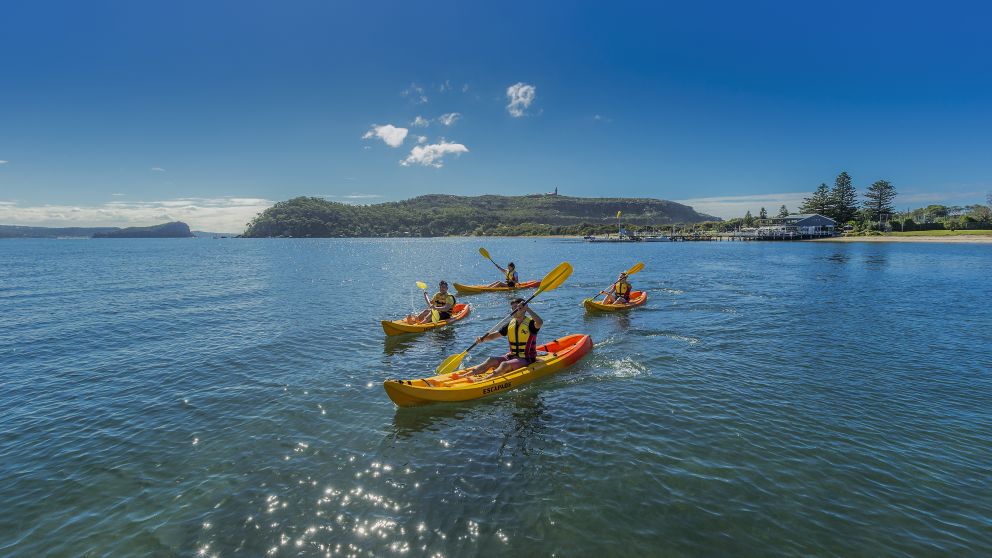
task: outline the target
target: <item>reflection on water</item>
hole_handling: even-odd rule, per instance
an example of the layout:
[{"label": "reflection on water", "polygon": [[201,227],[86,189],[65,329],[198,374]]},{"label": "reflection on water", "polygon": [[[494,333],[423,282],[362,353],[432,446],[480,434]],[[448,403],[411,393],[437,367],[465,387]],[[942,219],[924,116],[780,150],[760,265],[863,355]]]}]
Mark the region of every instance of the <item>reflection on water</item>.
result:
[{"label": "reflection on water", "polygon": [[[9,241],[0,252],[0,510],[0,554],[18,556],[433,556],[669,555],[680,556],[859,555],[992,555],[992,499],[985,498],[992,439],[992,384],[987,373],[989,313],[992,255],[985,246],[788,243],[647,243],[620,247],[567,242],[574,277],[534,302],[545,322],[539,342],[578,332],[591,334],[597,347],[581,364],[520,388],[471,402],[397,410],[381,389],[386,377],[422,377],[506,315],[511,294],[474,295],[472,317],[449,328],[387,339],[376,320],[416,308],[412,281],[431,273],[472,284],[494,279],[492,264],[477,257],[478,239],[185,241],[149,240],[109,242]],[[600,286],[605,269],[627,269],[634,260],[647,263],[636,282],[652,295],[646,306],[624,313],[586,314],[580,301]],[[538,274],[560,261],[564,240],[486,239],[486,246]],[[354,308],[328,303],[358,289],[377,294]],[[507,351],[503,339],[473,350],[467,363]],[[927,328],[926,308],[955,318]]]}]

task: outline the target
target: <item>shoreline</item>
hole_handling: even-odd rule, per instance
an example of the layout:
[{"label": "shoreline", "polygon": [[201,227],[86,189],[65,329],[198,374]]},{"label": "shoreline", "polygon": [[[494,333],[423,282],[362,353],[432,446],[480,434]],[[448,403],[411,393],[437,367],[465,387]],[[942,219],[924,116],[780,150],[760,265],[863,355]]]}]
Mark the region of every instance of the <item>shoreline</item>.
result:
[{"label": "shoreline", "polygon": [[992,244],[992,236],[974,235],[961,235],[959,236],[869,236],[857,237],[853,236],[824,238],[807,240],[803,242],[828,243],[832,242],[839,243],[864,242],[884,243],[886,242],[903,243],[945,243],[988,244]]}]

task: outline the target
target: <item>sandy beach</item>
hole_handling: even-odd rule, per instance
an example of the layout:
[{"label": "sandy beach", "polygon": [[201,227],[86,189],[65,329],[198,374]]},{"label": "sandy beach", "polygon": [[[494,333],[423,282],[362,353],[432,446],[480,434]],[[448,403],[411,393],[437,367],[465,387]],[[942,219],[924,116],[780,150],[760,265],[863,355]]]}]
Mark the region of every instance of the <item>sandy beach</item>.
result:
[{"label": "sandy beach", "polygon": [[820,239],[809,240],[806,242],[888,242],[911,243],[977,243],[992,244],[992,236],[972,235],[963,235],[959,236],[871,236],[857,237],[853,236],[824,238]]}]

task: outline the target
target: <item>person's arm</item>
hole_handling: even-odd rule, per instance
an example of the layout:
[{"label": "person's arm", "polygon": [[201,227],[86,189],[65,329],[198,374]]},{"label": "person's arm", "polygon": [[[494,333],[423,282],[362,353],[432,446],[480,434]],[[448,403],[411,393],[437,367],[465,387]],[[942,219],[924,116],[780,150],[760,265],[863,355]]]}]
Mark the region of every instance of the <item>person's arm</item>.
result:
[{"label": "person's arm", "polygon": [[526,311],[531,317],[534,321],[534,325],[539,329],[543,326],[543,320],[531,307],[527,306]]},{"label": "person's arm", "polygon": [[450,297],[446,297],[443,305],[437,307],[438,310],[444,312],[450,312],[454,305],[451,301],[452,300]]},{"label": "person's arm", "polygon": [[498,332],[491,332],[482,337],[476,338],[476,342],[481,344],[482,343],[496,339],[500,338],[502,335]]}]

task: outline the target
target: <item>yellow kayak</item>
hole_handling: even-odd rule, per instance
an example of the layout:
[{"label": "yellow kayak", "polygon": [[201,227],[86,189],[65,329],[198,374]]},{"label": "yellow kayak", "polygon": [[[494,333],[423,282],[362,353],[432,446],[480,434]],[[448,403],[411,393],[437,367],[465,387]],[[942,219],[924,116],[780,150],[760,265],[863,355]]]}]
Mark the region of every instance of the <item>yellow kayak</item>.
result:
[{"label": "yellow kayak", "polygon": [[401,407],[410,407],[439,402],[456,402],[477,399],[515,388],[573,365],[583,358],[594,347],[590,336],[582,334],[573,334],[537,347],[539,355],[536,362],[528,366],[497,377],[486,378],[484,373],[474,377],[462,377],[463,370],[444,375],[412,380],[385,380],[384,385],[385,392],[395,404]]},{"label": "yellow kayak", "polygon": [[583,304],[587,310],[594,311],[599,311],[612,312],[631,308],[642,305],[647,301],[647,293],[643,291],[632,291],[630,294],[630,302],[625,304],[608,304],[589,298],[584,300]]},{"label": "yellow kayak", "polygon": [[384,320],[381,322],[384,332],[389,336],[400,335],[410,333],[418,333],[446,326],[463,319],[469,315],[470,311],[470,306],[466,304],[460,303],[452,306],[452,316],[447,320],[413,324],[408,323],[403,319],[390,321]]},{"label": "yellow kayak", "polygon": [[515,287],[492,287],[480,285],[465,285],[457,283],[452,284],[459,293],[471,293],[494,292],[505,292],[523,289],[528,289],[540,287],[541,281],[537,281],[530,281],[517,283]]}]

